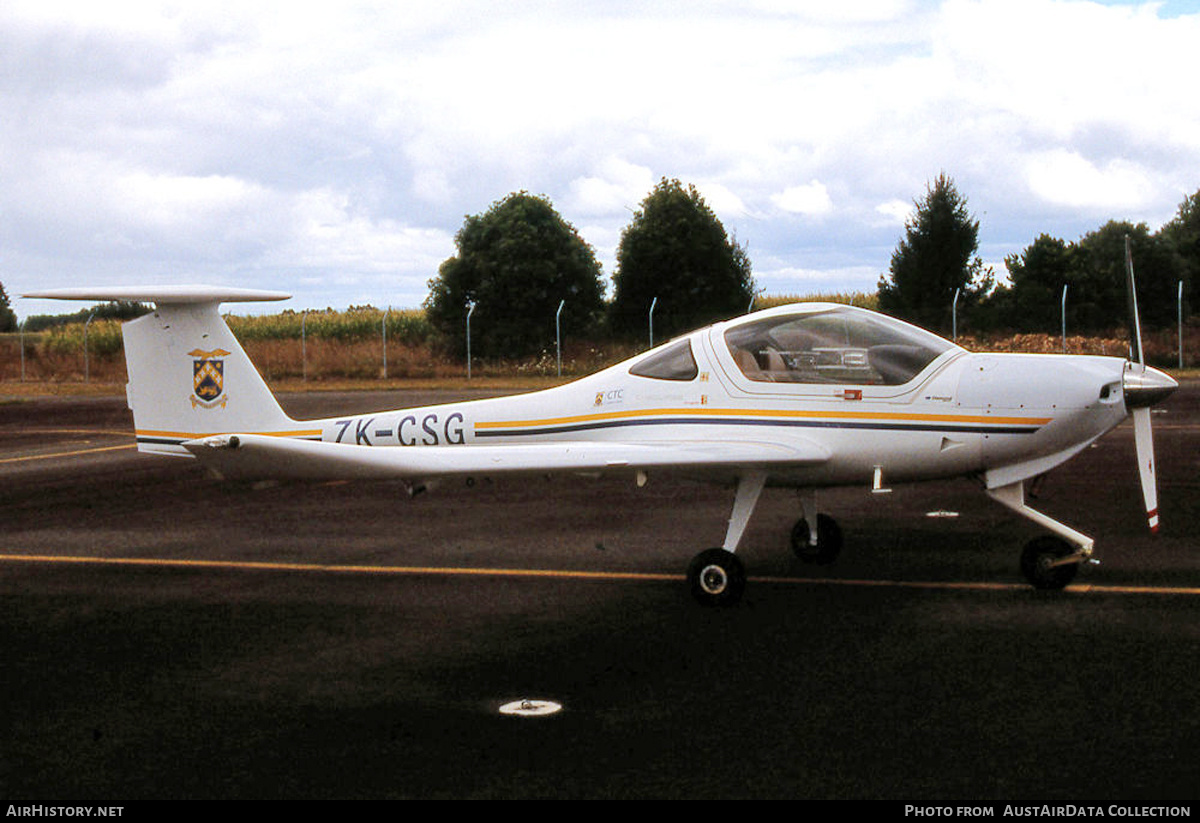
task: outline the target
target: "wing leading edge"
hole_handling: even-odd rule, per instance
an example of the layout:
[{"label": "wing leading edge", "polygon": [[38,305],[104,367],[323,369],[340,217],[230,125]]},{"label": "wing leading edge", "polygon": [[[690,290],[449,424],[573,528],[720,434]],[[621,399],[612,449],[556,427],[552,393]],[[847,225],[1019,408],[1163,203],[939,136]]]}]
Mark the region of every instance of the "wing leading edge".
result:
[{"label": "wing leading edge", "polygon": [[225,477],[320,480],[397,479],[423,482],[445,477],[561,473],[586,473],[673,469],[692,472],[723,472],[817,465],[830,459],[829,450],[819,444],[798,440],[786,444],[751,441],[712,443],[678,442],[589,442],[583,441],[485,446],[372,447],[247,434],[228,434],[187,441],[181,444],[205,465]]}]

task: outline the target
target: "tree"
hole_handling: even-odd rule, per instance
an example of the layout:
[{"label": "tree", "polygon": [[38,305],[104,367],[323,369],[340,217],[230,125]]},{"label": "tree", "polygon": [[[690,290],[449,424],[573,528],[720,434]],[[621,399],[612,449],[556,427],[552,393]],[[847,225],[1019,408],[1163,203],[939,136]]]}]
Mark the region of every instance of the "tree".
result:
[{"label": "tree", "polygon": [[961,310],[974,306],[991,288],[994,282],[991,273],[977,256],[979,222],[968,212],[966,199],[958,193],[952,179],[943,173],[928,187],[924,200],[914,201],[915,213],[906,224],[906,234],[891,257],[890,278],[881,277],[878,285],[880,310],[929,328],[944,331],[950,329],[952,306],[956,291],[961,290],[958,304]]},{"label": "tree", "polygon": [[555,317],[561,301],[565,301],[561,318],[562,327],[580,335],[594,328],[603,312],[603,285],[594,251],[556,211],[548,199],[523,192],[512,193],[481,215],[468,216],[456,236],[457,255],[442,262],[437,277],[429,281],[430,293],[425,303],[428,318],[460,356],[465,353],[467,304],[476,305],[471,317],[472,353],[488,357],[521,357],[554,345]]},{"label": "tree", "polygon": [[128,301],[112,301],[83,308],[71,313],[51,315],[31,315],[25,321],[25,331],[35,332],[76,323],[84,323],[90,318],[97,320],[108,319],[124,321],[134,319],[152,311],[152,305]]},{"label": "tree", "polygon": [[[1065,285],[1068,290],[1068,298],[1072,298],[1072,287],[1078,293],[1080,284],[1077,279],[1078,253],[1074,245],[1043,233],[1020,254],[1012,255],[1004,259],[1011,283],[1011,288],[998,288],[987,302],[1005,302],[1004,307],[997,321],[1008,328],[1024,332],[1046,331],[1058,327],[1061,321],[1062,291]],[[1068,308],[1074,312],[1075,305],[1068,301]]]},{"label": "tree", "polygon": [[1125,237],[1130,239],[1138,290],[1140,316],[1146,328],[1170,325],[1175,316],[1177,282],[1188,279],[1186,259],[1179,251],[1180,240],[1166,227],[1153,236],[1146,225],[1113,220],[1071,244],[1044,234],[1019,255],[1006,257],[1012,288],[998,288],[988,300],[998,311],[1000,322],[1019,331],[1045,331],[1058,328],[1061,321],[1062,289],[1067,286],[1067,329],[1077,332],[1110,332],[1126,325],[1128,320],[1125,250]]},{"label": "tree", "polygon": [[1110,221],[1099,229],[1084,236],[1078,243],[1078,264],[1076,279],[1080,284],[1080,324],[1083,329],[1095,331],[1118,328],[1127,323],[1128,317],[1125,238],[1129,237],[1137,284],[1139,310],[1143,327],[1151,328],[1171,325],[1175,317],[1176,284],[1182,277],[1182,261],[1171,243],[1160,236],[1151,234],[1145,223],[1134,224],[1124,221]]},{"label": "tree", "polygon": [[745,249],[729,239],[721,223],[694,186],[664,178],[650,193],[623,232],[617,254],[617,270],[613,277],[614,295],[609,317],[614,332],[632,337],[646,332],[650,307],[657,297],[654,316],[655,337],[663,339],[746,311],[754,292],[750,261]]},{"label": "tree", "polygon": [[0,283],[0,333],[5,332],[9,332],[17,330],[18,326],[15,314],[11,308],[9,299],[5,291],[2,283]]},{"label": "tree", "polygon": [[[1200,278],[1200,190],[1184,199],[1180,205],[1175,217],[1161,228],[1158,235],[1171,244],[1180,259],[1181,278],[1184,282],[1184,316],[1190,315],[1190,304],[1191,288]],[[1178,281],[1176,287],[1176,299],[1178,299]]]},{"label": "tree", "polygon": [[1180,205],[1174,218],[1167,223],[1160,229],[1159,234],[1173,243],[1178,253],[1185,259],[1187,267],[1193,272],[1200,268],[1200,190],[1186,197]]}]

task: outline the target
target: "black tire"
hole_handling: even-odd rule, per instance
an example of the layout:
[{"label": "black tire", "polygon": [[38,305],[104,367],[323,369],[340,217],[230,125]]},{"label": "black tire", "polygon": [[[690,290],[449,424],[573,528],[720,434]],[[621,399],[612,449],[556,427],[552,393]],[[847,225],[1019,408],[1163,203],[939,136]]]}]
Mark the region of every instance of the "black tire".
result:
[{"label": "black tire", "polygon": [[1055,560],[1074,553],[1075,549],[1065,541],[1053,536],[1043,536],[1033,540],[1026,545],[1022,553],[1020,563],[1022,575],[1035,588],[1043,590],[1058,590],[1068,585],[1077,574],[1079,566],[1077,562],[1054,566],[1049,565]]},{"label": "black tire", "polygon": [[736,604],[741,598],[745,585],[744,567],[739,558],[734,554],[721,548],[713,548],[699,553],[690,563],[687,575],[692,594],[698,602],[706,606],[728,606]]},{"label": "black tire", "polygon": [[843,545],[842,532],[836,521],[828,515],[817,514],[817,546],[809,545],[809,528],[806,520],[802,518],[797,521],[791,533],[791,546],[795,555],[804,562],[820,565],[832,564],[839,555]]}]

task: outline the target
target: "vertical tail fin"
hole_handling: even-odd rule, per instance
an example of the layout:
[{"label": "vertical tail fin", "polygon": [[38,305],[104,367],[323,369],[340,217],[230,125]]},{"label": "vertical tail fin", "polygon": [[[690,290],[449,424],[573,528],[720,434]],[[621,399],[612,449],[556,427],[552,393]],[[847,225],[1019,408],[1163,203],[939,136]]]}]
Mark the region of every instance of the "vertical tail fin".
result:
[{"label": "vertical tail fin", "polygon": [[277,292],[192,286],[136,289],[124,288],[101,290],[57,290],[24,295],[41,298],[154,302],[157,310],[122,326],[129,379],[127,395],[134,419],[139,451],[191,456],[180,444],[187,440],[218,433],[261,433],[298,435],[297,426],[283,411],[219,312],[220,302],[286,299],[289,295]]},{"label": "vertical tail fin", "polygon": [[140,451],[188,454],[179,444],[184,441],[215,433],[281,433],[295,427],[292,421],[284,412],[219,313],[217,302],[194,304],[160,304],[156,311],[124,325],[123,331],[129,377],[128,394]]}]

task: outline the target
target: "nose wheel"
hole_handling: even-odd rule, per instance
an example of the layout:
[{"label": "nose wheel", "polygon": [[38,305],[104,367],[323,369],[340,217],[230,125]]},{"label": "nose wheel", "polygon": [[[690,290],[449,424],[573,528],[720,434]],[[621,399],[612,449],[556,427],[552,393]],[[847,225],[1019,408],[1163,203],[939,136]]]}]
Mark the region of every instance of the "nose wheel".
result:
[{"label": "nose wheel", "polygon": [[1065,541],[1053,536],[1044,536],[1035,539],[1026,545],[1022,553],[1020,564],[1022,573],[1028,582],[1037,589],[1050,590],[1062,589],[1072,581],[1078,572],[1079,564],[1078,552]]}]

